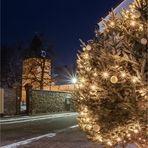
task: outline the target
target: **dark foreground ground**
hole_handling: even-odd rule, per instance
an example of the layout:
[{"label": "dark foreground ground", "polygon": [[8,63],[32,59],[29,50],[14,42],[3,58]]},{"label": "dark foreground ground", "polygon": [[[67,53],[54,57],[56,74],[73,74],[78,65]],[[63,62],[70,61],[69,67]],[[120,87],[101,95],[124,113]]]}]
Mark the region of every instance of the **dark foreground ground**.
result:
[{"label": "dark foreground ground", "polygon": [[87,140],[85,134],[78,129],[79,128],[75,128],[73,129],[69,129],[63,132],[59,133],[54,137],[48,138],[43,138],[39,140],[26,145],[20,146],[18,147],[21,148],[101,148],[101,147]]},{"label": "dark foreground ground", "polygon": [[[106,147],[101,147],[100,145],[93,143],[87,139],[85,134],[78,128],[74,128],[72,129],[68,129],[62,132],[56,134],[56,136],[49,138],[43,138],[37,141],[32,142],[32,143],[20,146],[17,148],[104,148]],[[129,145],[125,148],[138,148],[134,145]],[[117,148],[121,148],[123,147],[119,147]]]},{"label": "dark foreground ground", "polygon": [[[64,116],[59,118],[51,119],[46,119],[42,120],[32,121],[21,123],[16,123],[4,125],[1,125],[1,139],[0,143],[2,147],[3,148],[107,148],[105,147],[101,147],[100,145],[93,143],[87,139],[85,133],[80,130],[77,125],[76,119],[76,115],[72,115],[68,116]],[[138,148],[134,145],[129,145],[125,148]],[[121,148],[123,147],[119,147],[117,148]],[[43,135],[48,135],[46,136]]]},{"label": "dark foreground ground", "polygon": [[21,141],[25,140],[46,134],[50,133],[54,133],[58,130],[60,130],[77,124],[76,121],[76,115],[72,115],[70,116],[65,116],[57,118],[49,119],[40,120],[24,122],[22,123],[17,123],[0,125],[0,132],[1,136],[0,141],[0,146],[2,146],[12,144]]}]

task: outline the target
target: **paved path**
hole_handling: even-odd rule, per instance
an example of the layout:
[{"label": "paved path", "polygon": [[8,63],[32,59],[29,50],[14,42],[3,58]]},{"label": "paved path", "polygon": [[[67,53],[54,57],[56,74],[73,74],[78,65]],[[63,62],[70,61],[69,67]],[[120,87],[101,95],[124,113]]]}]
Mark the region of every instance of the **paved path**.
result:
[{"label": "paved path", "polygon": [[[40,138],[42,139],[37,139],[33,141],[30,143],[18,146],[17,148],[106,148],[104,147],[103,147],[98,144],[96,144],[92,142],[87,139],[85,133],[81,131],[78,127],[73,127],[75,128],[68,128],[61,132],[59,132],[54,135],[48,137]],[[127,145],[127,147],[125,148],[138,148],[134,145]],[[118,146],[118,147],[115,148],[123,148]],[[11,147],[6,147],[9,148],[13,148]]]},{"label": "paved path", "polygon": [[76,114],[72,113],[72,114],[65,115],[57,117],[58,116],[55,116],[51,118],[45,117],[47,118],[42,118],[42,121],[39,117],[39,120],[30,120],[23,122],[17,122],[17,121],[7,124],[1,124],[1,146],[2,146],[25,140],[28,139],[40,136],[51,133],[56,133],[57,130],[60,130],[77,124],[76,121]]},{"label": "paved path", "polygon": [[[70,115],[53,118],[49,118],[40,120],[33,120],[22,122],[17,122],[10,124],[2,124],[2,148],[104,148],[97,144],[96,144],[92,142],[87,139],[85,133],[80,130],[77,124],[76,119],[77,114],[72,114]],[[125,148],[137,148],[136,146],[131,144],[132,145],[127,145],[127,147]],[[118,146],[117,148],[123,148]]]}]

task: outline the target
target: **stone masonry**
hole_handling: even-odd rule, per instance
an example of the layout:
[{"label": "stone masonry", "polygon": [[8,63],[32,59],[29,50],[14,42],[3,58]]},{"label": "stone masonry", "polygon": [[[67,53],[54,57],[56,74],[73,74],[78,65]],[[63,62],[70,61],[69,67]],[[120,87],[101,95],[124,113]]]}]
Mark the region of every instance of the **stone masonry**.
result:
[{"label": "stone masonry", "polygon": [[30,104],[32,114],[44,113],[57,112],[71,111],[72,107],[72,102],[71,104],[72,97],[72,93],[64,92],[51,91],[39,90],[32,90],[32,93],[30,99],[31,106]]},{"label": "stone masonry", "polygon": [[12,115],[16,114],[16,90],[14,89],[5,89],[4,92],[4,114],[7,115]]}]

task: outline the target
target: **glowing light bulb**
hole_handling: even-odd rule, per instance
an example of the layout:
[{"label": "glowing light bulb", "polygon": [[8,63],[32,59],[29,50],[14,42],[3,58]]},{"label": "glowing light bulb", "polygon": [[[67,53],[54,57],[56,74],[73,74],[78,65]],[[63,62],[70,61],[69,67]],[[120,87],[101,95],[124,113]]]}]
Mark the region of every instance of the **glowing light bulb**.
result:
[{"label": "glowing light bulb", "polygon": [[129,10],[126,10],[126,13],[129,13]]},{"label": "glowing light bulb", "polygon": [[91,120],[88,118],[86,118],[86,122],[89,122]]},{"label": "glowing light bulb", "polygon": [[128,18],[128,15],[124,14],[124,17],[127,18]]},{"label": "glowing light bulb", "polygon": [[99,141],[102,142],[103,142],[102,138],[100,138]]},{"label": "glowing light bulb", "polygon": [[132,79],[132,82],[135,83],[138,81],[138,78],[134,76]]},{"label": "glowing light bulb", "polygon": [[126,73],[125,72],[121,72],[121,77],[124,78],[126,77]]},{"label": "glowing light bulb", "polygon": [[92,49],[93,48],[89,45],[87,45],[86,48],[88,51]]},{"label": "glowing light bulb", "polygon": [[96,86],[95,85],[91,85],[90,87],[92,90],[96,90]]},{"label": "glowing light bulb", "polygon": [[112,143],[109,141],[106,143],[111,146],[112,146]]},{"label": "glowing light bulb", "polygon": [[94,75],[95,77],[99,75],[95,72],[93,75]]},{"label": "glowing light bulb", "polygon": [[136,24],[136,23],[133,19],[130,23],[130,25],[134,27]]},{"label": "glowing light bulb", "polygon": [[84,107],[84,112],[88,112],[88,111],[87,107]]},{"label": "glowing light bulb", "polygon": [[110,24],[112,27],[116,25],[115,24],[112,20],[110,23]]},{"label": "glowing light bulb", "polygon": [[141,138],[138,139],[141,140]]},{"label": "glowing light bulb", "polygon": [[92,126],[90,125],[89,124],[86,128],[89,130],[91,130]]},{"label": "glowing light bulb", "polygon": [[139,28],[140,31],[143,31],[143,25],[140,25]]},{"label": "glowing light bulb", "polygon": [[86,71],[88,71],[88,73],[91,69],[91,67],[86,67]]},{"label": "glowing light bulb", "polygon": [[138,133],[139,132],[136,128],[134,131],[134,133]]},{"label": "glowing light bulb", "polygon": [[142,89],[138,92],[142,95],[140,96],[145,96],[146,94],[146,90],[144,89]]},{"label": "glowing light bulb", "polygon": [[89,56],[86,52],[84,55],[84,59],[89,59]]},{"label": "glowing light bulb", "polygon": [[85,86],[83,84],[79,84],[79,88],[83,88]]},{"label": "glowing light bulb", "polygon": [[101,142],[103,142],[102,137],[98,136],[96,136],[96,139],[100,141]]},{"label": "glowing light bulb", "polygon": [[119,143],[121,140],[121,138],[118,137],[117,140]]},{"label": "glowing light bulb", "polygon": [[82,110],[80,113],[81,117],[82,116],[85,114]]},{"label": "glowing light bulb", "polygon": [[80,82],[84,83],[86,81],[84,80],[86,79],[82,78],[81,77]]},{"label": "glowing light bulb", "polygon": [[143,93],[144,93],[144,90],[142,89],[138,92]]},{"label": "glowing light bulb", "polygon": [[84,52],[86,49],[85,47],[82,48]]},{"label": "glowing light bulb", "polygon": [[115,68],[119,68],[118,64],[117,66],[116,64]]},{"label": "glowing light bulb", "polygon": [[106,79],[109,77],[109,73],[107,72],[103,72],[102,75],[103,78]]}]

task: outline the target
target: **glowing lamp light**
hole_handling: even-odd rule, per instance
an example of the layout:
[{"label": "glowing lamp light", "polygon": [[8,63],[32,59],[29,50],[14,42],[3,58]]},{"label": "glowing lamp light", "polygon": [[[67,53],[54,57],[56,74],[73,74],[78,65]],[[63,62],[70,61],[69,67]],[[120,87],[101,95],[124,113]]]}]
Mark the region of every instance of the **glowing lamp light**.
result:
[{"label": "glowing lamp light", "polygon": [[71,82],[74,84],[78,83],[77,82],[77,77],[76,79],[75,77],[71,79]]}]

